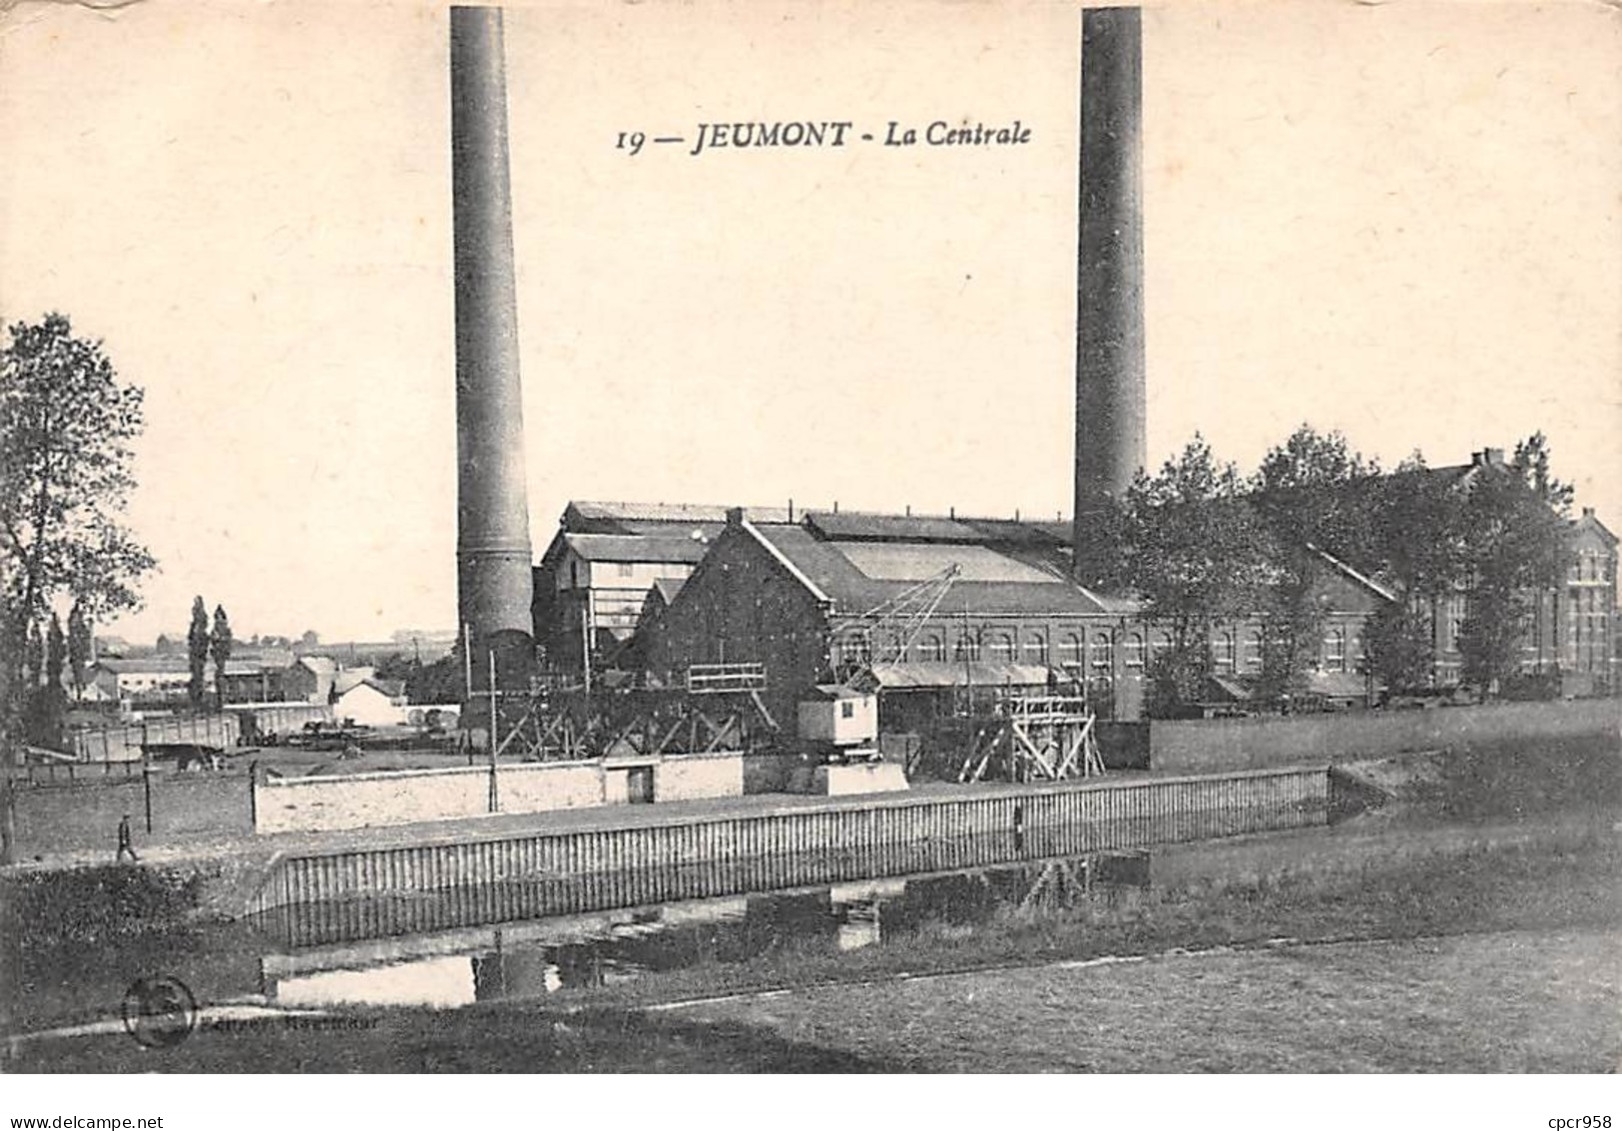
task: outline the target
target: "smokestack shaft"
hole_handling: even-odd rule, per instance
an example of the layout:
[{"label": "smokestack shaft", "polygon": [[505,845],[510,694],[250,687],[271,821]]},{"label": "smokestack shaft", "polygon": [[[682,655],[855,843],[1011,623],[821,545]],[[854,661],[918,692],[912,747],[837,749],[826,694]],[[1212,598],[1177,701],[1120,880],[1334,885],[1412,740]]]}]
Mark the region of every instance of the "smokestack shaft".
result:
[{"label": "smokestack shaft", "polygon": [[452,7],[450,17],[450,40],[458,473],[458,579],[460,620],[470,627],[475,655],[494,650],[527,658],[531,633],[532,559],[529,531],[508,155],[502,14],[499,8]]},{"label": "smokestack shaft", "polygon": [[1101,576],[1097,555],[1108,550],[1099,537],[1114,502],[1121,499],[1146,460],[1146,396],[1143,267],[1141,121],[1142,111],[1141,11],[1136,8],[1085,9],[1082,22],[1080,186],[1077,303],[1077,364],[1074,549],[1078,576],[1086,580]]}]

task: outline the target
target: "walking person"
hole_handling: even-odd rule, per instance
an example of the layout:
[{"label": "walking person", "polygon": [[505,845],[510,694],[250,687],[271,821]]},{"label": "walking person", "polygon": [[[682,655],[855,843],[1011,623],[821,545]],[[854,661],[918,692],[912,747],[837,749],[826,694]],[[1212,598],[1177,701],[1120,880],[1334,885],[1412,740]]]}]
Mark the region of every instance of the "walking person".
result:
[{"label": "walking person", "polygon": [[127,853],[130,862],[138,862],[138,857],[132,846],[132,833],[130,816],[126,813],[122,818],[117,829],[118,845],[116,862],[122,863]]}]

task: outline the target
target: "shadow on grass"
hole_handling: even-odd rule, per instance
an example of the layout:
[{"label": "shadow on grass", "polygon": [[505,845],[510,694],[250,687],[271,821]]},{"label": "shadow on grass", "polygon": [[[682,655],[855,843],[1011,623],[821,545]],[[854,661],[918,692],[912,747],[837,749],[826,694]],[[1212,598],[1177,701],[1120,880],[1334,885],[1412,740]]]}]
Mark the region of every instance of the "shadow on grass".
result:
[{"label": "shadow on grass", "polygon": [[349,1027],[325,1029],[286,1026],[276,1019],[228,1029],[202,1028],[176,1049],[144,1049],[122,1035],[44,1040],[24,1045],[4,1067],[10,1072],[124,1073],[128,1072],[567,1073],[892,1073],[901,1065],[786,1039],[764,1026],[605,1009],[565,1015],[510,1006],[499,1009],[473,1009],[447,1013],[413,1010],[354,1017]]}]

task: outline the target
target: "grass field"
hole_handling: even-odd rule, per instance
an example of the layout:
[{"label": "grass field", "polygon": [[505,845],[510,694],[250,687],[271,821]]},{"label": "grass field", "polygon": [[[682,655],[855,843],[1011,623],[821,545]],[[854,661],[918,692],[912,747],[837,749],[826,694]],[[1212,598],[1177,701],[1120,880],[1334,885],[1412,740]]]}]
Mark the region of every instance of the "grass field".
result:
[{"label": "grass field", "polygon": [[907,1071],[1599,1072],[1622,1066],[1622,931],[1542,934],[1514,933],[1441,939],[1277,947],[1253,951],[1162,957],[1126,964],[977,973],[870,986],[838,986],[682,1009],[680,1015],[698,1023],[757,1028],[791,1046],[807,1045]]}]

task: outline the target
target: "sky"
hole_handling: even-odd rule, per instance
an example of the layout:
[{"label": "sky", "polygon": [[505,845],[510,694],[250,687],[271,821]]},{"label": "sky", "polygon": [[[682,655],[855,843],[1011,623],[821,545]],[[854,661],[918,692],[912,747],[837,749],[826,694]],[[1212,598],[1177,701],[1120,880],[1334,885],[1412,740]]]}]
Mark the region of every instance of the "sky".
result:
[{"label": "sky", "polygon": [[[1071,486],[1079,15],[1060,3],[725,4],[694,2],[509,6],[505,25],[531,531],[539,557],[570,498],[1032,514],[1068,513]],[[435,6],[145,0],[110,10],[25,1],[0,14],[0,311],[7,323],[61,310],[147,395],[130,522],[160,560],[142,611],[104,627],[137,642],[184,627],[194,593],[228,607],[238,636],[318,630],[325,639],[380,639],[397,629],[455,626],[455,506],[447,14]],[[1149,462],[1157,466],[1197,431],[1245,470],[1305,420],[1391,465],[1417,448],[1437,465],[1543,430],[1579,501],[1622,532],[1622,15],[1601,3],[1402,3],[1171,3],[1144,14],[1144,145]],[[699,122],[846,120],[876,140],[833,148],[688,152]],[[933,121],[1028,126],[1027,144],[984,148],[882,145],[889,121],[921,129]],[[631,154],[615,141],[632,130],[689,139]]]}]

